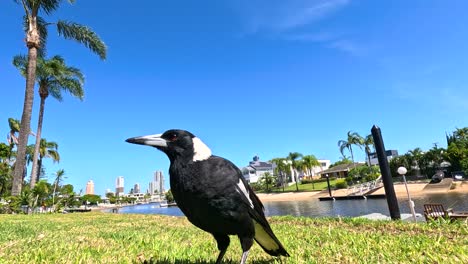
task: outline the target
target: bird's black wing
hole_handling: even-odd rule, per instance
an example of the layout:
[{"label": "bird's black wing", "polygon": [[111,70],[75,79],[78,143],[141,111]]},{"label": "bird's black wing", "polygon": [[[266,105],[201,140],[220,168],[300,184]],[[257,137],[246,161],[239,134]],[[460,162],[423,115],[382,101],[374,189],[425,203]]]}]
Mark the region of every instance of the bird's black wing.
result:
[{"label": "bird's black wing", "polygon": [[219,157],[213,156],[209,159],[222,159],[225,166],[224,167],[223,180],[230,183],[230,185],[234,184],[238,195],[246,206],[248,208],[248,212],[254,222],[255,230],[255,239],[260,246],[269,254],[275,256],[283,255],[284,256],[289,256],[288,252],[287,252],[273,232],[264,214],[264,206],[258,197],[244,178],[241,171],[231,162]]}]

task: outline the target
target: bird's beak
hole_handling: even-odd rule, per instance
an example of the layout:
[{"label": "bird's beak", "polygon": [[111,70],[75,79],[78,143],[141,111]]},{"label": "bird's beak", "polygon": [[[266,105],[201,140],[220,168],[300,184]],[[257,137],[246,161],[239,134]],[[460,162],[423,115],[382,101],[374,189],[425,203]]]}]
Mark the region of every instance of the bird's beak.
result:
[{"label": "bird's beak", "polygon": [[157,147],[167,147],[167,141],[160,136],[163,134],[154,134],[156,135],[151,135],[136,137],[130,138],[126,140],[126,142],[136,144],[152,146]]}]

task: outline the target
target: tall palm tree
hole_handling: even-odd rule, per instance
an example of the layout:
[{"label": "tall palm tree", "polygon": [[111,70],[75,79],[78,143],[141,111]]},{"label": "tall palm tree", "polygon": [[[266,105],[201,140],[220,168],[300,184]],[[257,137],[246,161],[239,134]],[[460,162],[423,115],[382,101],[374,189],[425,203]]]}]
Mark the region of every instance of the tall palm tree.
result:
[{"label": "tall palm tree", "polygon": [[49,142],[45,139],[43,137],[40,141],[39,155],[38,162],[38,168],[35,177],[36,182],[38,182],[39,181],[42,169],[42,165],[44,157],[45,158],[51,158],[55,162],[59,162],[60,160],[60,156],[57,150],[58,150],[58,145],[57,143],[53,141]]},{"label": "tall palm tree", "polygon": [[[63,0],[15,0],[18,4],[22,5],[25,13],[24,18],[24,26],[26,37],[26,45],[28,49],[28,62],[25,95],[20,127],[22,132],[19,136],[17,151],[17,157],[25,157],[26,151],[26,147],[28,144],[28,140],[34,96],[34,85],[36,78],[36,69],[38,52],[43,53],[45,49],[48,32],[47,26],[56,25],[58,34],[66,39],[74,40],[82,44],[96,54],[102,59],[106,59],[106,47],[104,43],[97,34],[87,27],[70,21],[59,20],[55,23],[47,22],[39,15],[41,14],[50,15],[59,8]],[[15,167],[12,188],[12,195],[16,196],[20,194],[22,187],[22,179],[24,172],[25,159],[19,158],[18,163]],[[76,0],[68,0],[69,3],[74,3]]]},{"label": "tall palm tree", "polygon": [[275,168],[275,173],[280,176],[281,185],[284,193],[284,191],[285,179],[287,175],[286,175],[289,170],[289,166],[286,158],[275,158],[269,161],[277,166]]},{"label": "tall palm tree", "polygon": [[[36,135],[36,140],[34,152],[33,167],[32,165],[30,185],[32,189],[36,183],[34,175],[37,175],[38,163],[38,157],[37,153],[39,152],[43,121],[45,102],[49,95],[61,102],[63,98],[62,90],[67,92],[76,97],[82,100],[84,95],[83,85],[84,81],[84,77],[80,70],[76,68],[67,66],[63,58],[59,56],[53,56],[50,60],[46,60],[41,57],[38,57],[36,73],[36,77],[39,87],[40,105],[37,130]],[[25,56],[14,56],[13,64],[24,74],[26,73],[27,59]]]},{"label": "tall palm tree", "polygon": [[320,166],[320,164],[317,159],[314,155],[306,155],[302,157],[302,161],[303,167],[307,172],[308,170],[309,175],[312,176],[312,169],[315,167]]},{"label": "tall palm tree", "polygon": [[375,153],[375,149],[374,142],[373,138],[371,134],[370,134],[363,138],[362,143],[363,143],[362,145],[364,148],[368,162],[369,166],[371,166],[371,160],[370,156],[371,150],[371,145],[373,148]]},{"label": "tall palm tree", "polygon": [[16,119],[12,118],[8,118],[8,122],[9,124],[10,130],[7,136],[7,140],[9,144],[9,153],[8,162],[11,162],[12,152],[13,154],[13,149],[16,144],[18,144],[18,138],[17,134],[19,134],[20,128],[20,121]]},{"label": "tall palm tree", "polygon": [[340,151],[343,157],[345,157],[344,152],[345,148],[346,150],[347,148],[351,155],[351,158],[353,162],[353,167],[355,162],[354,160],[354,156],[352,147],[353,145],[357,146],[361,149],[363,139],[362,138],[357,132],[348,131],[346,140],[340,140],[338,141],[338,145],[340,149]]},{"label": "tall palm tree", "polygon": [[65,173],[64,169],[59,169],[55,174],[54,187],[52,195],[53,195],[52,200],[53,211],[55,211],[55,196],[57,188],[61,183],[64,177]]},{"label": "tall palm tree", "polygon": [[295,178],[296,191],[299,191],[298,185],[297,170],[298,168],[299,170],[299,160],[297,160],[303,156],[301,153],[295,152],[289,152],[287,159],[291,162],[290,166],[291,164],[294,180]]}]

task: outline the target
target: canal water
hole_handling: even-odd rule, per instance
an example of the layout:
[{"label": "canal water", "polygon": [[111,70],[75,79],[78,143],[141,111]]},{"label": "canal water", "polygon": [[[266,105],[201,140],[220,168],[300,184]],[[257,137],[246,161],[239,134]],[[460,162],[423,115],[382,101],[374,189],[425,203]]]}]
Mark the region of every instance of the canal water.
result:
[{"label": "canal water", "polygon": [[[371,214],[372,213],[379,213],[385,215],[389,215],[388,205],[386,199],[352,200],[324,201],[319,201],[316,197],[309,200],[293,201],[276,201],[264,202],[266,216],[292,215],[295,216],[320,217],[352,217]],[[432,194],[423,196],[411,197],[415,204],[415,209],[416,213],[423,214],[423,204],[430,203],[439,203],[443,204],[445,208],[453,208],[454,211],[468,211],[468,193],[458,193],[456,194]],[[124,207],[119,210],[119,213],[128,214],[158,214],[174,216],[184,216],[178,207],[160,207],[158,203],[152,204],[144,204]],[[399,199],[399,206],[401,214],[407,214],[411,213],[409,208],[407,199]]]}]

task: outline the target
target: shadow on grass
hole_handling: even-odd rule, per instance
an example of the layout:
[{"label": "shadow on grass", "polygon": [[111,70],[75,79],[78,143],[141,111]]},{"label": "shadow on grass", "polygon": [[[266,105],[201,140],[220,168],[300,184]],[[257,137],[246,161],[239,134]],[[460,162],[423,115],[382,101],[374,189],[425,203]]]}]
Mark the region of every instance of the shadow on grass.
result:
[{"label": "shadow on grass", "polygon": [[[208,261],[200,260],[194,261],[179,259],[177,259],[173,261],[166,260],[162,260],[151,258],[151,259],[140,261],[142,262],[136,262],[134,263],[151,264],[215,264],[215,261]],[[272,260],[249,261],[248,263],[253,264],[266,264],[273,263],[275,259],[270,259]],[[227,259],[222,261],[223,264],[232,264],[236,263],[236,264],[240,261],[236,260],[231,260]]]}]

